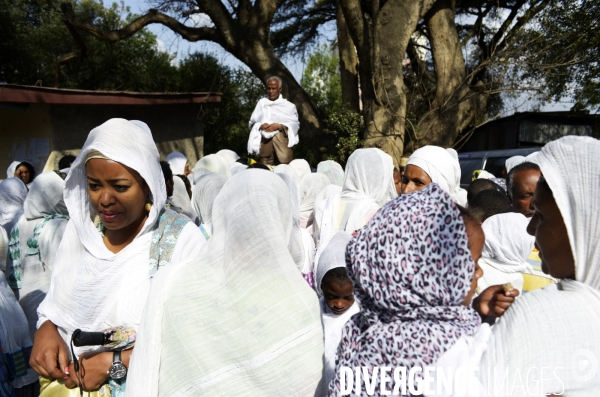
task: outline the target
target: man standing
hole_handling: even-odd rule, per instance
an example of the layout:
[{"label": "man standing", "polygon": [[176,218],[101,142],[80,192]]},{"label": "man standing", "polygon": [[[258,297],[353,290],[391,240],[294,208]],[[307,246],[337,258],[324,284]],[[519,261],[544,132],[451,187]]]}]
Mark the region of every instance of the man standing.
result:
[{"label": "man standing", "polygon": [[299,142],[298,131],[300,126],[296,106],[281,96],[282,86],[282,80],[276,76],[268,78],[266,86],[267,90],[267,98],[260,99],[249,121],[250,134],[248,145],[248,153],[252,155],[258,154],[260,163],[267,165],[287,164],[293,160],[293,153],[291,148]]}]

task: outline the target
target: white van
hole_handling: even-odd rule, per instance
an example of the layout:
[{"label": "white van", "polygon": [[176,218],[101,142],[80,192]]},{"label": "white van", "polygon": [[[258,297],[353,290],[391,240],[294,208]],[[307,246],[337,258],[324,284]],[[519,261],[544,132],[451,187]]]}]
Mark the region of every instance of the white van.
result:
[{"label": "white van", "polygon": [[471,152],[460,153],[458,154],[461,170],[461,179],[460,184],[462,188],[467,189],[471,181],[473,171],[481,169],[485,170],[500,178],[506,160],[511,157],[519,155],[526,156],[534,152],[541,150],[541,146],[537,148],[531,148],[513,149]]}]

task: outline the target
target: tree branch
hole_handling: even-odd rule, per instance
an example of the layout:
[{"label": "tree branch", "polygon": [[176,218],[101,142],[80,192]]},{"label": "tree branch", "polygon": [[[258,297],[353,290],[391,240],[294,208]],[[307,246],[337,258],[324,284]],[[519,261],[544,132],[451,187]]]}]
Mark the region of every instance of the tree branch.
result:
[{"label": "tree branch", "polygon": [[511,38],[516,32],[516,31],[522,27],[547,6],[550,2],[550,0],[542,0],[537,6],[529,8],[525,14],[517,19],[517,23],[511,28],[509,32],[505,34],[502,40],[496,47],[496,51],[500,51],[504,49]]},{"label": "tree branch", "polygon": [[62,3],[61,8],[65,22],[72,25],[74,27],[87,32],[100,39],[105,41],[114,42],[128,38],[148,25],[154,23],[159,23],[169,28],[180,35],[185,39],[193,42],[203,40],[212,41],[225,47],[224,42],[216,29],[207,27],[195,28],[184,25],[175,19],[154,9],[149,10],[148,13],[140,17],[121,29],[111,30],[105,30],[92,24],[79,20],[76,16],[70,3]]}]

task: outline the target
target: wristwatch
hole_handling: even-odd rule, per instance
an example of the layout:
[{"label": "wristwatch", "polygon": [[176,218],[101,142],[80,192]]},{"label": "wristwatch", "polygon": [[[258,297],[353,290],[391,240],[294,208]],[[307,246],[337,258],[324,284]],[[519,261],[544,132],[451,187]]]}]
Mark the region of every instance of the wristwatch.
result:
[{"label": "wristwatch", "polygon": [[113,362],[111,366],[108,371],[108,374],[112,379],[117,380],[124,378],[127,374],[127,369],[121,360],[121,351],[114,351],[113,358]]}]

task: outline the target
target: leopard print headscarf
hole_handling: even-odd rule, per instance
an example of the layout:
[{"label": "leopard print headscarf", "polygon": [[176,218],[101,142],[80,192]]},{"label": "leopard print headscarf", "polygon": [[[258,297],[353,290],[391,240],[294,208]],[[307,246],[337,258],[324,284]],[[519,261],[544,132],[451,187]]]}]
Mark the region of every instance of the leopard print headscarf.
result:
[{"label": "leopard print headscarf", "polygon": [[[401,196],[386,204],[348,244],[346,254],[348,272],[354,284],[355,297],[361,302],[361,313],[354,316],[346,323],[338,350],[335,376],[329,386],[331,395],[340,396],[340,367],[369,367],[369,373],[374,366],[405,367],[407,371],[414,366],[434,366],[440,356],[452,346],[463,335],[473,335],[481,322],[478,314],[470,307],[463,306],[462,302],[469,291],[475,265],[468,248],[466,229],[458,209],[449,195],[433,182],[426,188],[411,194]],[[374,390],[379,393],[379,382]]]}]

